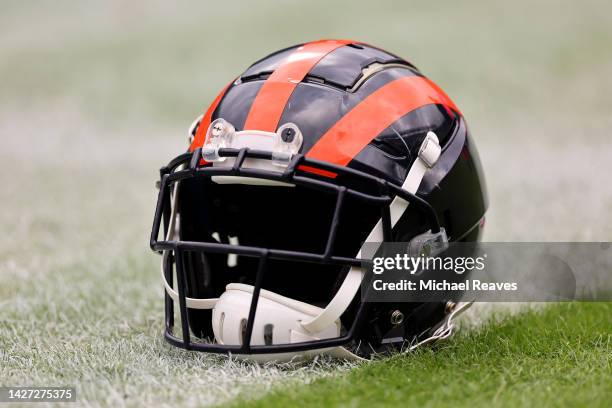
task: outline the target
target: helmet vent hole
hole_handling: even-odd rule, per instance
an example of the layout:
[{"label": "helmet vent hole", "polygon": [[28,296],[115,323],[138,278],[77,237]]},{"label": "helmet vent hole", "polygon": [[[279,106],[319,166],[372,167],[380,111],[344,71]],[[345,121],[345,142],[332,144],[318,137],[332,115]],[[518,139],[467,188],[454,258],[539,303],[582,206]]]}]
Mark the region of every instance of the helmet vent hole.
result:
[{"label": "helmet vent hole", "polygon": [[273,331],[274,327],[273,324],[266,324],[264,327],[264,344],[267,345],[272,345],[273,343]]},{"label": "helmet vent hole", "polygon": [[240,322],[240,345],[243,345],[245,340],[246,332],[247,320],[243,318]]}]

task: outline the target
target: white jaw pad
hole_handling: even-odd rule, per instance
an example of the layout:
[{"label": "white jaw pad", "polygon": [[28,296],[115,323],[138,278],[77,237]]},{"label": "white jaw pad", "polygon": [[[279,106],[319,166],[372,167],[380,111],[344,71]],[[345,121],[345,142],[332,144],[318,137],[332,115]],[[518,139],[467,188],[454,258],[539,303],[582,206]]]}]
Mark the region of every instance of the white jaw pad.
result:
[{"label": "white jaw pad", "polygon": [[[305,341],[304,338],[311,340],[339,337],[340,333],[340,321],[337,320],[327,327],[316,333],[311,333],[302,328],[301,321],[315,317],[322,312],[320,308],[262,289],[258,301],[251,341],[251,345],[266,345],[265,335],[267,335],[269,344],[286,344]],[[230,345],[242,345],[242,333],[246,325],[248,318],[253,291],[253,286],[235,283],[226,285],[226,290],[221,296],[213,308],[212,317],[213,329],[216,340],[221,344]]]},{"label": "white jaw pad", "polygon": [[[338,320],[320,332],[312,334],[303,328],[301,321],[307,319],[311,319],[320,314],[323,309],[262,289],[259,297],[251,341],[251,345],[265,345],[265,339],[266,325],[272,325],[272,344],[292,344],[340,336],[340,321]],[[235,283],[226,285],[226,291],[221,296],[213,309],[212,316],[213,329],[216,341],[221,344],[230,345],[242,345],[242,328],[247,322],[253,290],[253,286]],[[349,360],[364,360],[341,346],[332,348],[312,349],[296,352],[251,354],[247,355],[234,355],[240,359],[246,359],[263,363],[274,361],[279,362],[296,361],[312,358],[317,355],[324,354],[337,358]]]}]

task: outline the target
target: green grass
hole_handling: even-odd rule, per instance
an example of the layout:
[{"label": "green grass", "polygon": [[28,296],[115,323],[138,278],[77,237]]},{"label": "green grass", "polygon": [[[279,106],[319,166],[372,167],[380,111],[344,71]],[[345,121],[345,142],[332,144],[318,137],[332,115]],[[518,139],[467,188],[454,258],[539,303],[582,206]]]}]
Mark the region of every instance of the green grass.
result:
[{"label": "green grass", "polygon": [[585,303],[581,304],[555,304],[540,310],[533,310],[486,325],[477,331],[455,338],[450,342],[409,355],[398,355],[386,360],[368,363],[361,368],[340,376],[316,380],[310,384],[278,389],[258,400],[237,402],[234,406],[280,407],[297,406],[341,406],[345,407],[364,406],[466,406],[568,406],[609,407],[612,399],[612,303]]}]

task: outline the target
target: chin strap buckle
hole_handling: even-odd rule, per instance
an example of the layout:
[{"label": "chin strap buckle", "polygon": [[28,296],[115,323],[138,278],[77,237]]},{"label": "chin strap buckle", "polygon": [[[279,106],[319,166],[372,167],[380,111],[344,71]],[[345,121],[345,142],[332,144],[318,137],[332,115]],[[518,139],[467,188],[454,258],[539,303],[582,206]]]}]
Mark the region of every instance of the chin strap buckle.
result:
[{"label": "chin strap buckle", "polygon": [[420,147],[418,154],[419,158],[430,168],[434,166],[440,156],[441,152],[441,147],[437,136],[433,131],[429,131],[426,136]]},{"label": "chin strap buckle", "polygon": [[444,228],[440,228],[440,231],[436,233],[432,233],[431,230],[416,236],[410,241],[408,251],[409,256],[414,257],[418,257],[422,256],[429,257],[434,257],[448,249],[449,243],[447,235]]}]

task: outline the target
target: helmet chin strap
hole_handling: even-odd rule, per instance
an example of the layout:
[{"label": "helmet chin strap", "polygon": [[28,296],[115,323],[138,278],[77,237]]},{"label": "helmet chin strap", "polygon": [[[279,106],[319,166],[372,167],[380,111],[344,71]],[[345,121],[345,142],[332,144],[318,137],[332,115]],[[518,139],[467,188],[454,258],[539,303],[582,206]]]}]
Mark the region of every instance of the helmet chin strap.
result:
[{"label": "helmet chin strap", "polygon": [[[339,337],[341,327],[340,318],[354,298],[362,283],[362,271],[360,267],[351,267],[341,286],[327,306],[323,309],[262,289],[260,295],[251,341],[251,345],[285,344]],[[226,291],[218,298],[199,299],[186,297],[186,307],[193,309],[212,309],[212,324],[216,341],[222,344],[241,344],[249,313],[253,287],[245,284],[231,283],[226,286]],[[438,139],[434,132],[429,131],[419,150],[418,156],[409,171],[402,188],[415,195],[427,170],[434,166],[442,152]],[[345,359],[361,360],[363,359],[341,346],[295,353],[264,354],[243,357],[262,361],[289,360],[297,356],[310,357],[319,354],[326,354]],[[413,346],[409,350],[426,343],[451,336],[453,329],[452,319],[468,306],[459,307],[444,320],[430,337]],[[171,211],[169,227],[166,236],[166,240],[177,239],[177,202],[180,185],[177,181],[174,187],[171,202]],[[395,225],[408,207],[408,202],[397,196],[390,205],[391,226]],[[161,275],[166,292],[176,303],[179,299],[178,294],[169,284],[165,278],[164,267],[170,252],[164,251],[161,264]],[[382,220],[379,220],[366,239],[368,243],[384,242]],[[361,248],[357,256],[362,257]]]}]

